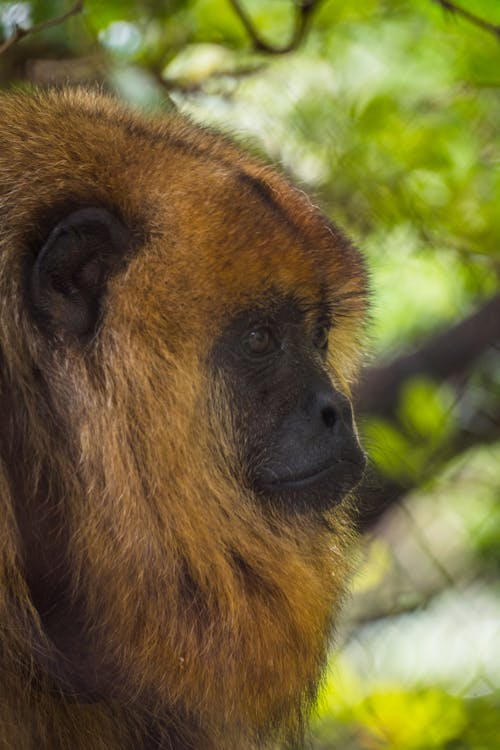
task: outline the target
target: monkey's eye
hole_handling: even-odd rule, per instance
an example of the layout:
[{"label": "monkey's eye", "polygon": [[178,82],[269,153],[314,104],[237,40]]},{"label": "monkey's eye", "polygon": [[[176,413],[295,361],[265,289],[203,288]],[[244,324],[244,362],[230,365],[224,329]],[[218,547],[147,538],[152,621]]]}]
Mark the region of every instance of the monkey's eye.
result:
[{"label": "monkey's eye", "polygon": [[320,350],[326,351],[328,344],[330,328],[330,325],[326,323],[319,323],[315,328],[313,332],[312,342],[315,347]]},{"label": "monkey's eye", "polygon": [[277,347],[277,342],[270,328],[266,327],[258,327],[248,332],[244,337],[242,341],[242,346],[245,353],[253,357],[258,356],[264,356],[274,351]]}]

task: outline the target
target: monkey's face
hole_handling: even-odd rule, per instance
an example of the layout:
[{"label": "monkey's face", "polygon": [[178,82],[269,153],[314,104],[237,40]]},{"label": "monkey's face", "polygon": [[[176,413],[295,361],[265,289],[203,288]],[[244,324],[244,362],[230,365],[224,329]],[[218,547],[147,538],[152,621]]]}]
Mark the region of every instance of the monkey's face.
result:
[{"label": "monkey's face", "polygon": [[364,468],[365,458],[357,440],[349,398],[333,385],[328,368],[328,349],[332,320],[327,306],[301,307],[300,302],[291,297],[278,305],[274,297],[272,302],[243,313],[227,327],[215,348],[213,358],[216,367],[220,368],[229,387],[237,435],[241,436],[239,454],[245,480],[264,504],[271,503],[285,511],[322,511],[341,500],[359,480]]}]

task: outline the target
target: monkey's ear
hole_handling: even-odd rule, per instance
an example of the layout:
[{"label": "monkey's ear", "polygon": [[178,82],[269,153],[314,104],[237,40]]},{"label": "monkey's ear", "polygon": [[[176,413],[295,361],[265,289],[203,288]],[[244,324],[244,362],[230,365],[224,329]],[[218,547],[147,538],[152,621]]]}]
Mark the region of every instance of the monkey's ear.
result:
[{"label": "monkey's ear", "polygon": [[121,263],[131,243],[130,233],[116,216],[101,208],[85,208],[73,212],[55,226],[38,255],[31,272],[29,287],[31,301],[35,317],[49,333],[65,332],[77,337],[83,337],[93,332],[98,324],[102,310],[102,302],[108,278]]}]

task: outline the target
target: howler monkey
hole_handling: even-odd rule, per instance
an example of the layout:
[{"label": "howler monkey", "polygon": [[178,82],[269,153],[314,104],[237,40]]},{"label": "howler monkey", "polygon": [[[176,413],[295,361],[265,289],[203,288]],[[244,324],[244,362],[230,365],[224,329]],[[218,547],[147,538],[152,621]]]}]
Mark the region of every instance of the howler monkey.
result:
[{"label": "howler monkey", "polygon": [[333,618],[344,590],[350,555],[349,497],[365,465],[353,422],[348,390],[357,370],[366,299],[366,277],[359,252],[296,188],[228,141],[174,114],[160,118],[135,115],[104,95],[79,91],[5,95],[0,104],[0,747],[15,750],[245,750],[297,743],[322,670]]}]

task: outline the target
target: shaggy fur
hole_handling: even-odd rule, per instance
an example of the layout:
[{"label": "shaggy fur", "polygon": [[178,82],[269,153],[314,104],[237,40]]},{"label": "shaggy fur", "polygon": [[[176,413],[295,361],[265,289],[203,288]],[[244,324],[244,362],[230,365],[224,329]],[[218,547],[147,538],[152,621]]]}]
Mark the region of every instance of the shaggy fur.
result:
[{"label": "shaggy fur", "polygon": [[[253,160],[228,141],[173,114],[159,119],[132,114],[107,97],[83,91],[3,96],[0,105],[0,747],[18,750],[112,750],[158,748],[209,750],[247,750],[299,742],[304,718],[317,690],[332,624],[332,614],[339,606],[349,568],[350,523],[346,502],[321,519],[264,508],[241,483],[235,446],[246,436],[235,434],[224,377],[208,364],[214,342],[237,313],[265,294],[287,294],[311,304],[326,288],[336,323],[331,333],[329,370],[333,381],[346,393],[357,371],[365,302],[365,276],[358,252],[305,198],[274,171]],[[46,335],[32,317],[26,275],[53,226],[73,209],[99,205],[117,214],[134,235],[134,248],[124,267],[109,282],[102,324],[90,343]],[[32,597],[46,586],[56,607],[42,618]],[[58,652],[46,624],[65,647]]]}]

